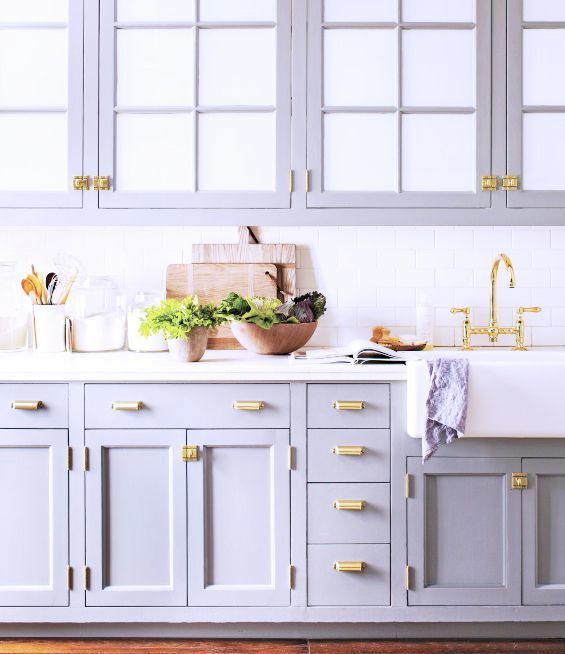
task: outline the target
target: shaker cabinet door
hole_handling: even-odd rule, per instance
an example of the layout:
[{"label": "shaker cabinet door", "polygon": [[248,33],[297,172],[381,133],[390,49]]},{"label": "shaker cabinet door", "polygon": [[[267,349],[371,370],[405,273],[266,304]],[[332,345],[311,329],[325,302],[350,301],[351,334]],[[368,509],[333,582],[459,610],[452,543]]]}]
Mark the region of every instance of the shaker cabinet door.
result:
[{"label": "shaker cabinet door", "polygon": [[523,512],[523,603],[527,605],[565,605],[565,521],[562,516],[565,505],[565,459],[523,459],[523,471],[528,473],[528,488],[522,492]]},{"label": "shaker cabinet door", "polygon": [[100,0],[100,106],[99,111],[100,175],[110,176],[111,190],[99,193],[99,206],[105,208],[282,208],[291,206],[288,180],[290,161],[290,83],[291,49],[290,34],[291,0],[249,0],[245,2],[212,2],[204,0],[171,3]]},{"label": "shaker cabinet door", "polygon": [[409,0],[373,2],[340,2],[336,0],[308,0],[308,122],[307,153],[310,182],[307,207],[490,207],[490,193],[481,191],[481,175],[489,175],[491,155],[491,0],[462,0],[456,3],[432,3]]},{"label": "shaker cabinet door", "polygon": [[69,561],[68,542],[68,486],[67,453],[68,434],[66,430],[0,430],[0,606],[68,606],[67,567]]},{"label": "shaker cabinet door", "polygon": [[409,457],[407,470],[411,477],[411,497],[407,499],[408,517],[408,562],[411,574],[408,595],[408,605],[519,605],[521,601],[520,577],[521,519],[521,491],[511,489],[511,473],[521,470],[521,460],[510,458],[464,458],[434,457],[423,465],[420,458]]},{"label": "shaker cabinet door", "polygon": [[41,2],[0,2],[0,208],[51,208],[82,207],[82,191],[73,190],[73,177],[82,175],[83,55],[83,3],[75,0],[45,0]]},{"label": "shaker cabinet door", "polygon": [[199,447],[199,460],[187,463],[188,479],[188,605],[213,606],[288,606],[290,599],[288,579],[290,548],[290,524],[288,452],[289,434],[288,430],[234,430],[200,431],[188,431],[188,442]]},{"label": "shaker cabinet door", "polygon": [[185,430],[125,430],[86,430],[86,444],[89,449],[89,469],[85,472],[86,488],[86,561],[90,569],[90,582],[86,597],[86,606],[186,606],[186,465],[182,460],[182,446],[185,441]]}]

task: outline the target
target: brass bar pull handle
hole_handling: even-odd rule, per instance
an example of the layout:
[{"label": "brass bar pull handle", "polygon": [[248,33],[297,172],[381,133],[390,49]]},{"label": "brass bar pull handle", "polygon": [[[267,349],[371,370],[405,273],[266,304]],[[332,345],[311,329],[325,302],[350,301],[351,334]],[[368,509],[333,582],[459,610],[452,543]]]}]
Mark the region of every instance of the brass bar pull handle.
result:
[{"label": "brass bar pull handle", "polygon": [[35,411],[41,409],[44,405],[41,400],[13,400],[11,403],[11,408],[15,410],[31,410]]},{"label": "brass bar pull handle", "polygon": [[265,407],[265,403],[263,401],[255,400],[234,400],[231,407],[235,410],[253,411],[257,411],[261,410]]},{"label": "brass bar pull handle", "polygon": [[359,573],[364,571],[366,567],[366,563],[362,561],[335,561],[333,564],[333,569],[339,572],[355,572]]},{"label": "brass bar pull handle", "polygon": [[139,401],[112,401],[112,409],[122,411],[138,411],[144,408],[143,402]]},{"label": "brass bar pull handle", "polygon": [[333,402],[333,408],[337,410],[361,410],[365,408],[365,402],[361,401],[355,401],[337,400]]},{"label": "brass bar pull handle", "polygon": [[334,500],[333,504],[333,508],[339,511],[343,510],[352,511],[363,511],[366,507],[366,502],[363,500]]},{"label": "brass bar pull handle", "polygon": [[352,445],[347,446],[334,446],[332,449],[332,453],[337,455],[354,456],[362,456],[365,452],[365,448],[362,446]]}]

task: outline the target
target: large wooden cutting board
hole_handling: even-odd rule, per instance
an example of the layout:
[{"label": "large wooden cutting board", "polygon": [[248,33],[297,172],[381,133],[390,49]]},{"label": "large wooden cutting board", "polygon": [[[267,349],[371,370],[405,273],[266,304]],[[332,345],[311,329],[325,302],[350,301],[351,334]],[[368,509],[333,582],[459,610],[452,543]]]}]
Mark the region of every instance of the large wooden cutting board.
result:
[{"label": "large wooden cutting board", "polygon": [[[217,303],[228,295],[232,291],[244,296],[256,296],[277,297],[276,279],[277,275],[277,268],[275,264],[259,263],[238,264],[222,263],[195,263],[191,264],[172,264],[167,267],[166,285],[167,297],[180,299],[189,295],[197,294],[201,303]],[[213,349],[242,349],[232,334],[229,326],[224,326],[219,329],[216,335],[210,338],[208,348]]]}]

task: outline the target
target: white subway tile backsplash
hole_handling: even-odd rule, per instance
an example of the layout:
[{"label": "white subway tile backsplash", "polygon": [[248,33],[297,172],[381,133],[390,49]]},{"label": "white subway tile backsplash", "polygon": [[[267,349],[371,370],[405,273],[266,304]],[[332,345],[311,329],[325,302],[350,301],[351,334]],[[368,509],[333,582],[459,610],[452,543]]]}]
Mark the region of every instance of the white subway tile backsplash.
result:
[{"label": "white subway tile backsplash", "polygon": [[[565,228],[561,227],[366,227],[345,226],[341,227],[256,227],[255,232],[263,243],[295,243],[297,247],[297,292],[319,289],[328,297],[328,309],[311,343],[317,345],[340,345],[353,338],[370,336],[370,328],[377,324],[390,326],[396,333],[413,333],[415,328],[415,306],[423,294],[434,308],[436,320],[435,343],[441,345],[459,345],[461,338],[461,315],[452,316],[450,306],[470,306],[474,323],[488,321],[490,267],[496,253],[503,251],[509,254],[516,268],[517,288],[508,290],[506,270],[500,266],[498,298],[500,322],[514,324],[517,306],[540,305],[544,312],[526,316],[528,342],[538,345],[565,345]],[[238,242],[238,227],[194,227],[136,228],[109,227],[81,228],[43,227],[35,231],[32,240],[30,230],[16,227],[0,228],[0,260],[16,261],[27,269],[31,260],[44,271],[51,267],[53,256],[60,251],[79,257],[89,274],[112,275],[129,290],[163,288],[166,267],[169,263],[190,262],[193,243]]]}]

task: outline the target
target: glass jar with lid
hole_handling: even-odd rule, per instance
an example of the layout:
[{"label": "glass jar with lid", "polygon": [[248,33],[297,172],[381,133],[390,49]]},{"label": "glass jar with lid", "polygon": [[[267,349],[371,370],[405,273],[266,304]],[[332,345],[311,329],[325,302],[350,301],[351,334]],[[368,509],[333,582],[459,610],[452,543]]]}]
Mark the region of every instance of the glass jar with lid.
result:
[{"label": "glass jar with lid", "polygon": [[26,304],[26,299],[20,285],[20,280],[16,273],[14,262],[0,262],[0,351],[14,351],[26,349],[28,345],[29,310]]},{"label": "glass jar with lid", "polygon": [[113,277],[95,276],[90,276],[79,279],[73,288],[68,300],[69,316],[71,320],[71,330],[72,350],[78,352],[97,352],[119,350],[124,347],[126,330],[126,299]]},{"label": "glass jar with lid", "polygon": [[167,343],[162,334],[153,334],[147,337],[143,336],[139,331],[139,327],[142,321],[145,317],[145,309],[159,303],[163,298],[163,294],[155,291],[138,291],[134,296],[133,302],[129,306],[127,320],[127,334],[128,350],[136,352],[162,352],[168,349]]}]

